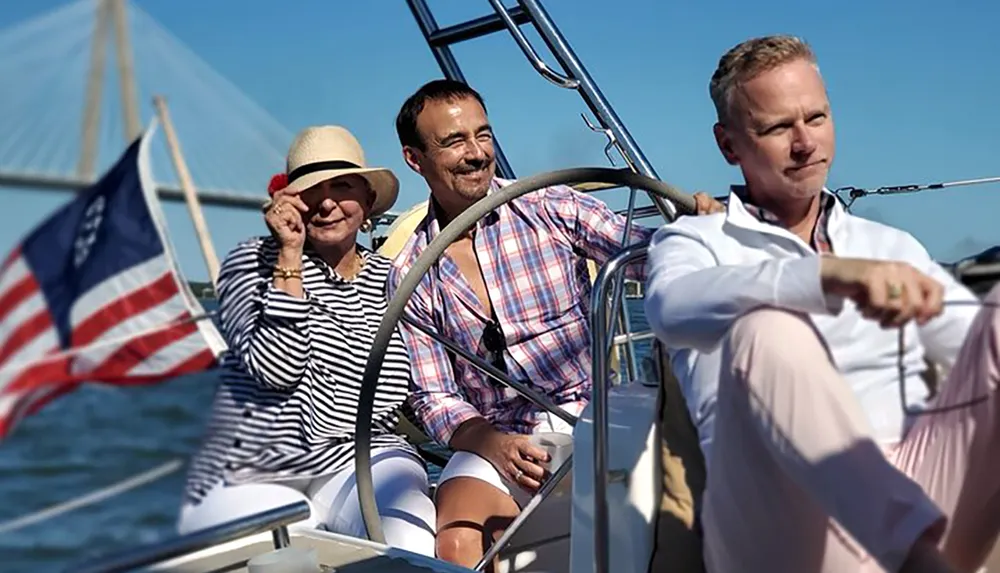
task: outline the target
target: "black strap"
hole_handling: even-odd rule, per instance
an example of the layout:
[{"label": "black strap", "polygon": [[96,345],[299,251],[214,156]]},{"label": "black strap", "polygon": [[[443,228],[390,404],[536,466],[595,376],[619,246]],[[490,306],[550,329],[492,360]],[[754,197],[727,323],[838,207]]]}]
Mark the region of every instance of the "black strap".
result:
[{"label": "black strap", "polygon": [[506,342],[500,322],[495,311],[495,306],[491,303],[491,317],[490,322],[494,324],[501,341],[502,346],[497,352],[490,352],[492,356],[491,364],[505,374],[509,374],[502,352],[506,351]]},{"label": "black strap", "polygon": [[330,161],[323,161],[311,163],[300,166],[292,171],[288,176],[289,183],[303,176],[317,171],[343,169],[354,169],[361,168],[360,166],[351,162],[343,160],[332,160]]}]

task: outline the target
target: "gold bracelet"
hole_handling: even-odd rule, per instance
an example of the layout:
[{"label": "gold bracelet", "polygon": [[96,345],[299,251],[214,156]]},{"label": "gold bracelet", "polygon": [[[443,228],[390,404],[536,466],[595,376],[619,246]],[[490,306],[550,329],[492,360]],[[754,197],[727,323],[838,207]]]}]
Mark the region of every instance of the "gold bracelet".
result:
[{"label": "gold bracelet", "polygon": [[273,275],[276,278],[280,278],[285,280],[292,278],[302,279],[302,273],[301,268],[291,268],[276,266],[275,265]]}]

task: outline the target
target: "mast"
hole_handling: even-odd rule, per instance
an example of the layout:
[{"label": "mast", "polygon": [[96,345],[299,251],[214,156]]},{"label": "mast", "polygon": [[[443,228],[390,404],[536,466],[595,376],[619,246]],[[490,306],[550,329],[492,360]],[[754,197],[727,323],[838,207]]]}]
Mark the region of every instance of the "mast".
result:
[{"label": "mast", "polygon": [[161,96],[154,96],[154,105],[163,127],[168,147],[178,178],[195,230],[213,288],[217,285],[219,263],[193,182],[181,151],[180,144],[172,124],[165,99]]}]

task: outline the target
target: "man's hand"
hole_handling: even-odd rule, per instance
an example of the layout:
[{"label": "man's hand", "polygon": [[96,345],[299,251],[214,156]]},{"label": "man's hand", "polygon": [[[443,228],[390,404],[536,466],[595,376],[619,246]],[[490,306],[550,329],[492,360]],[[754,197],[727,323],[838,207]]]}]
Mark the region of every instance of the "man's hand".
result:
[{"label": "man's hand", "polygon": [[538,490],[545,476],[545,469],[535,462],[539,461],[544,462],[549,461],[548,452],[532,444],[527,435],[509,434],[495,431],[482,445],[478,453],[491,462],[498,471],[509,481],[532,493]]},{"label": "man's hand", "polygon": [[711,196],[704,192],[697,192],[693,194],[696,204],[696,211],[698,216],[703,215],[717,213],[722,213],[726,212],[726,206]]},{"label": "man's hand", "polygon": [[546,451],[530,443],[529,436],[499,432],[485,419],[477,418],[462,424],[453,435],[450,446],[454,449],[469,451],[489,461],[505,479],[532,493],[539,488],[545,476],[545,469],[536,462],[549,462],[549,456]]},{"label": "man's hand", "polygon": [[910,265],[902,262],[841,258],[826,255],[821,262],[821,281],[824,292],[845,297],[854,301],[863,316],[877,321],[885,328],[899,327],[914,318],[921,326],[943,311],[943,285]]}]

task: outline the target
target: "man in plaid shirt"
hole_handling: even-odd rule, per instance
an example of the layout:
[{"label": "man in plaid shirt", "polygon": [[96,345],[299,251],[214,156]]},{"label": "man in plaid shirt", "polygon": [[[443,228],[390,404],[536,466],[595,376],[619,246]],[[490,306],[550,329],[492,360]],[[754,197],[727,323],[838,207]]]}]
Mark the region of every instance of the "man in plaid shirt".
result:
[{"label": "man in plaid shirt", "polygon": [[[591,286],[586,259],[602,264],[621,249],[626,221],[597,199],[562,185],[527,194],[498,208],[450,246],[416,289],[406,308],[406,317],[467,348],[576,416],[591,396],[591,364],[588,314]],[[412,361],[412,407],[427,432],[438,442],[456,451],[441,475],[437,492],[438,554],[440,558],[472,568],[484,554],[484,542],[496,533],[483,525],[515,517],[529,494],[540,487],[548,454],[529,442],[529,434],[540,431],[571,432],[571,428],[503,385],[483,375],[464,360],[454,359],[433,339],[404,323],[400,326]],[[476,201],[511,182],[496,178],[493,135],[480,94],[462,83],[439,79],[423,86],[404,103],[395,123],[407,164],[427,181],[431,194],[428,213],[395,260],[388,287],[390,297],[415,260],[444,226]],[[647,239],[653,230],[634,225],[629,243]],[[705,210],[722,207],[701,193],[698,200]],[[642,269],[635,267],[631,276],[641,279]]]}]

